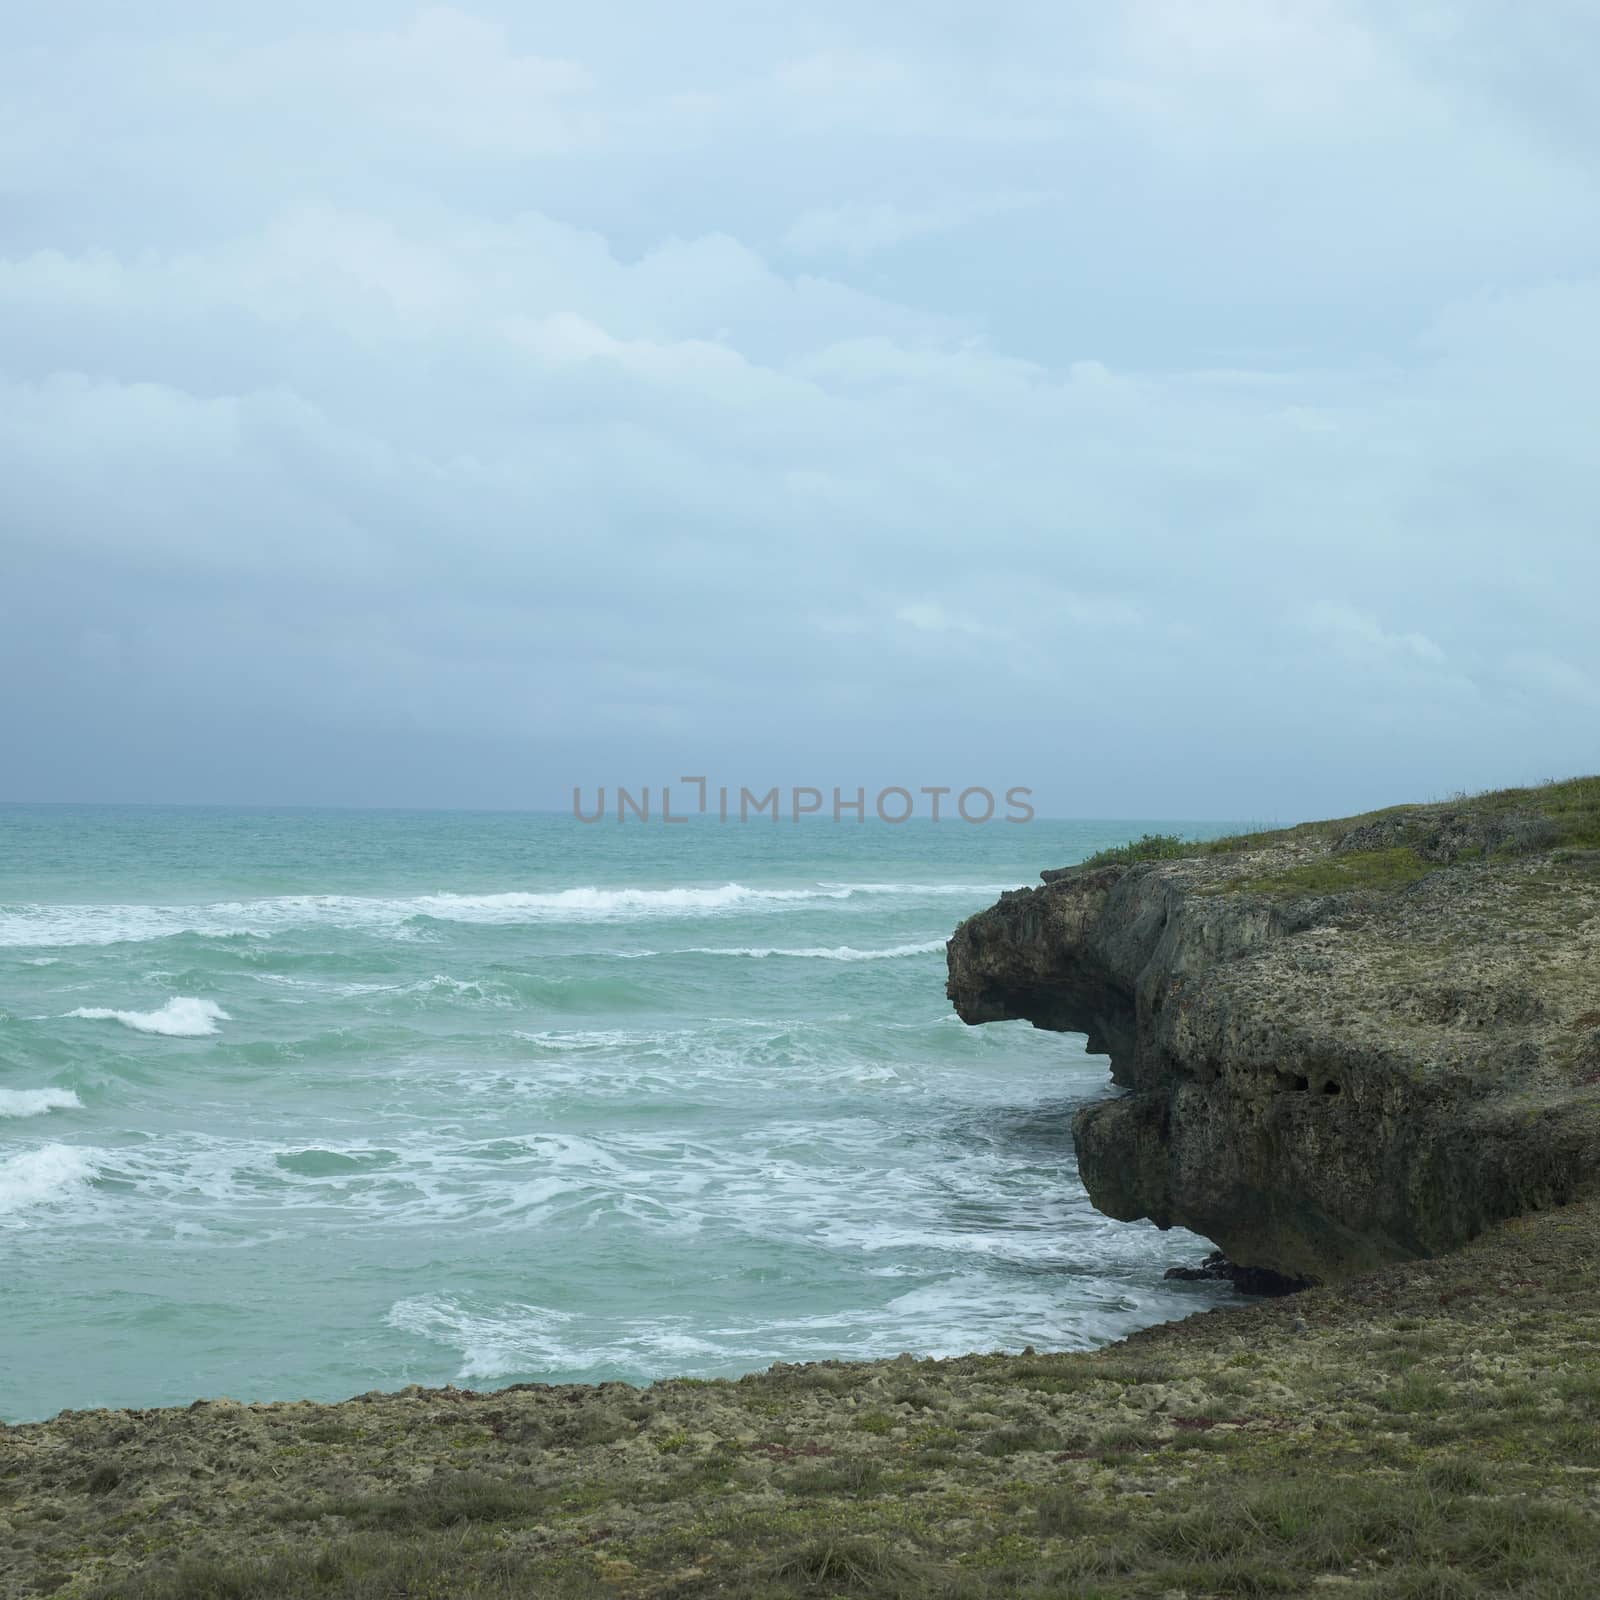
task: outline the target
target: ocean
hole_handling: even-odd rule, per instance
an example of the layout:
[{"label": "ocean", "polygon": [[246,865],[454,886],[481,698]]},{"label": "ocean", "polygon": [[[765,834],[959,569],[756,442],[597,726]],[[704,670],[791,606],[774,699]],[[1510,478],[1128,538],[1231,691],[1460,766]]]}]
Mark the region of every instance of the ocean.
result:
[{"label": "ocean", "polygon": [[1211,1304],[1228,1291],[1161,1278],[1209,1248],[1195,1236],[1109,1221],[1091,1209],[1076,1177],[1069,1125],[1076,1106],[1110,1092],[1105,1065],[1079,1039],[1015,1023],[965,1028],[944,1000],[944,942],[958,921],[1039,872],[1161,824],[1146,822],[593,824],[566,815],[0,805],[0,1419],[19,1422],[74,1408],[185,1403],[198,1396],[335,1399],[375,1388],[735,1375],[781,1362],[1092,1345]]}]

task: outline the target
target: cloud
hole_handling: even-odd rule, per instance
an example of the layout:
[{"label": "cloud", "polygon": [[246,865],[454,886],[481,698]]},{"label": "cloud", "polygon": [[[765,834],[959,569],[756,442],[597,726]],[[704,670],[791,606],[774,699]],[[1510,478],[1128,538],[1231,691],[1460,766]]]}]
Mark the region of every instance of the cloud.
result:
[{"label": "cloud", "polygon": [[217,36],[178,48],[151,48],[143,64],[193,105],[225,117],[289,115],[312,123],[323,136],[364,141],[381,132],[438,142],[468,153],[543,157],[603,136],[603,124],[586,102],[594,84],[590,73],[574,61],[518,50],[505,23],[443,5],[420,9],[402,27],[381,31],[327,28],[256,43],[229,44]]},{"label": "cloud", "polygon": [[895,620],[919,632],[938,634],[950,634],[980,637],[989,631],[980,624],[965,617],[950,614],[938,602],[918,601],[899,606],[894,613]]},{"label": "cloud", "polygon": [[[358,4],[218,21],[187,0],[166,0],[138,30],[100,32],[41,11],[0,70],[16,112],[0,144],[0,174],[18,203],[0,231],[0,470],[7,485],[0,669],[31,686],[0,713],[11,762],[0,795],[557,802],[572,784],[686,752],[861,776],[874,762],[935,772],[957,733],[972,761],[1015,770],[1025,752],[1052,810],[1283,815],[1595,764],[1575,710],[1600,681],[1590,374],[1600,340],[1588,180],[1555,150],[1556,135],[1533,103],[1550,64],[1489,72],[1490,48],[1518,47],[1488,9],[1440,7],[1442,55],[1423,50],[1419,24],[1368,5],[1018,8],[972,36],[894,0],[868,13],[823,3],[801,19],[730,10],[675,22],[620,3],[536,20],[508,6],[431,8],[374,23]],[[1581,107],[1558,130],[1562,152],[1581,142]]]},{"label": "cloud", "polygon": [[1046,204],[1049,196],[1041,194],[975,195],[913,210],[888,202],[813,209],[798,217],[785,232],[780,243],[786,253],[798,256],[841,256],[858,261],[911,240],[961,229],[985,219]]},{"label": "cloud", "polygon": [[1433,640],[1418,632],[1395,632],[1386,630],[1373,615],[1346,606],[1323,604],[1310,607],[1304,621],[1311,632],[1321,635],[1350,660],[1369,665],[1397,659],[1408,660],[1434,665],[1445,662],[1445,653]]},{"label": "cloud", "polygon": [[1120,10],[1122,56],[1129,74],[1120,106],[1166,137],[1234,146],[1266,122],[1280,137],[1332,139],[1347,147],[1352,138],[1367,140],[1395,132],[1427,130],[1448,119],[1448,111],[1434,90],[1416,77],[1407,60],[1358,9],[1325,0],[1286,6],[1271,0],[1216,0],[1202,12],[1180,0],[1137,0]]}]

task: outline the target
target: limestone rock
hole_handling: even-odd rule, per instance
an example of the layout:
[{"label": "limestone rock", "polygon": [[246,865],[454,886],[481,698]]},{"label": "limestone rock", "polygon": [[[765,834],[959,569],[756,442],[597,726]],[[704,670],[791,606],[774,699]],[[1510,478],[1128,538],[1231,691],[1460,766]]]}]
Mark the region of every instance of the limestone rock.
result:
[{"label": "limestone rock", "polygon": [[[1454,1248],[1500,1218],[1566,1202],[1600,1183],[1600,853],[1586,846],[1590,811],[1540,807],[1546,790],[1442,807],[1416,807],[1256,837],[1174,859],[1056,869],[959,926],[948,945],[949,997],[968,1024],[1022,1017],[1042,1028],[1083,1032],[1126,1093],[1080,1111],[1073,1126],[1081,1175],[1094,1204],[1112,1217],[1186,1226],[1216,1242],[1234,1265],[1317,1281]],[[1600,819],[1600,780],[1578,780],[1580,799]]]}]

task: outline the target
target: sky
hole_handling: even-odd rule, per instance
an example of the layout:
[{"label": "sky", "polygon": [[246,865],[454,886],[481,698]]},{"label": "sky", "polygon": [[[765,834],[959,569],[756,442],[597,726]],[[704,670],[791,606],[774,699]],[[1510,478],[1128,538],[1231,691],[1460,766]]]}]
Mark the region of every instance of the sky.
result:
[{"label": "sky", "polygon": [[1591,94],[1600,12],[1576,0],[1372,0],[944,0],[410,5],[338,0],[222,8],[195,0],[12,7],[0,67],[0,674],[0,800],[563,808],[601,783],[1029,786],[1042,815],[1288,820],[1600,769],[1600,102]]}]

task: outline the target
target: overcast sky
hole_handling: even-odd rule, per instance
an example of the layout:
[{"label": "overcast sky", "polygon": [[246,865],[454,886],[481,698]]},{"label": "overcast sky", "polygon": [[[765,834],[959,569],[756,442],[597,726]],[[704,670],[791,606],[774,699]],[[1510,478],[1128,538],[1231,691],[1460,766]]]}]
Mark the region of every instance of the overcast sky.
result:
[{"label": "overcast sky", "polygon": [[1600,768],[1600,31],[1589,4],[1325,0],[702,0],[436,6],[297,0],[244,8],[191,0],[70,0],[8,12],[0,95],[0,799],[553,806],[600,782],[1029,784],[1052,815],[1285,819]]}]

